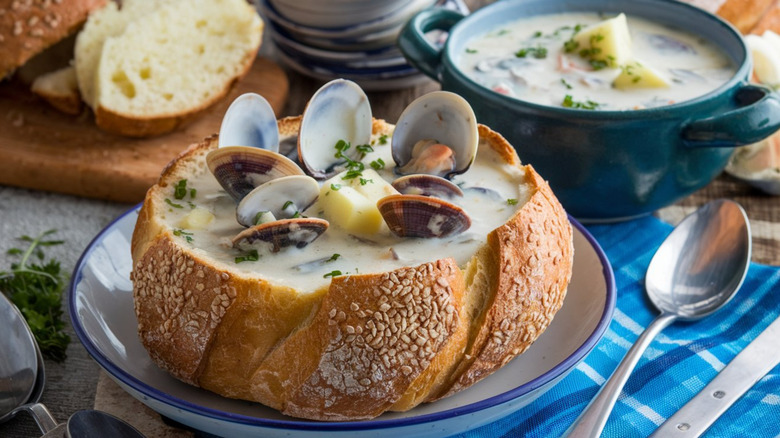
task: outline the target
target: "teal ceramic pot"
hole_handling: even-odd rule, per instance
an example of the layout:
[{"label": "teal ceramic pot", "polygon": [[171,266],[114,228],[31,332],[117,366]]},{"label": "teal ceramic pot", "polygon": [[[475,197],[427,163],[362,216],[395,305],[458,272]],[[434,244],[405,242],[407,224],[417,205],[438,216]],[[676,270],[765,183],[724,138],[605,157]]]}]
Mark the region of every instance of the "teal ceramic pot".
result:
[{"label": "teal ceramic pot", "polygon": [[[672,203],[709,183],[723,170],[734,147],[759,141],[780,128],[780,99],[767,88],[747,83],[752,67],[748,50],[739,32],[717,17],[689,5],[667,0],[503,0],[483,8],[468,16],[446,9],[428,9],[415,15],[400,33],[398,43],[403,53],[414,66],[441,83],[442,88],[459,94],[470,102],[479,121],[502,134],[513,145],[524,162],[532,165],[549,183],[569,213],[580,220],[589,222],[622,220],[647,214]],[[593,111],[538,105],[499,94],[472,81],[455,64],[472,38],[522,17],[568,11],[592,11],[614,15],[621,12],[684,29],[705,38],[721,48],[737,67],[736,73],[728,82],[704,96],[665,107],[627,111]],[[450,35],[442,49],[424,39],[424,33],[436,29],[448,31]]]}]

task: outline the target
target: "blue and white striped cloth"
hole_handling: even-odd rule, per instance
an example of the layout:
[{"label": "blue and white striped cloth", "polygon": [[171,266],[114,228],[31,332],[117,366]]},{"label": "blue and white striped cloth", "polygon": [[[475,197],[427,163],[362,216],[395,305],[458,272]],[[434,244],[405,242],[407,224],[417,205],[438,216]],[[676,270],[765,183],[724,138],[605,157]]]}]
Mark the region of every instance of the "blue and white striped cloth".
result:
[{"label": "blue and white striped cloth", "polygon": [[[696,394],[752,340],[780,314],[780,269],[753,263],[750,267],[742,288],[728,305],[712,316],[693,323],[678,322],[665,329],[648,348],[627,383],[602,434],[606,437],[646,437]],[[593,351],[563,380],[533,403],[508,417],[465,434],[460,437],[558,437],[567,429],[610,375],[646,326],[657,316],[658,312],[646,297],[644,289],[644,276],[652,255],[673,227],[651,217],[624,223],[587,227],[605,251],[614,269],[617,288],[617,306],[608,331]],[[756,384],[707,431],[705,437],[780,437],[780,365]]]}]

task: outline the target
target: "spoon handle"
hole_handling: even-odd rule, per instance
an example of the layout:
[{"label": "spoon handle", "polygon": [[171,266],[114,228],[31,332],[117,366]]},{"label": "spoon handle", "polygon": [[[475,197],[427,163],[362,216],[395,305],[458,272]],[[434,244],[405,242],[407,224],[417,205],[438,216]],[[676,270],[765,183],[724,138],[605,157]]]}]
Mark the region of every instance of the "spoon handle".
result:
[{"label": "spoon handle", "polygon": [[619,396],[621,391],[637,363],[650,343],[661,331],[675,320],[678,316],[668,313],[662,313],[648,326],[627,353],[614,372],[580,415],[566,432],[564,436],[575,437],[599,437]]}]

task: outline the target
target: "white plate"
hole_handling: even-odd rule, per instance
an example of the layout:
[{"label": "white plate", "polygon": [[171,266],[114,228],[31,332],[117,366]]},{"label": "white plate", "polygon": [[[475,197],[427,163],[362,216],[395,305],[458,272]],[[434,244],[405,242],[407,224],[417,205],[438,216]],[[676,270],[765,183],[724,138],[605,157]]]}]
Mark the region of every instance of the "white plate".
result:
[{"label": "white plate", "polygon": [[115,220],[92,241],[77,264],[69,292],[69,312],[77,335],[87,350],[117,383],[133,396],[157,412],[181,423],[212,434],[233,437],[252,436],[275,437],[285,436],[306,437],[428,437],[448,435],[469,430],[509,415],[534,400],[567,374],[595,345],[603,335],[611,319],[616,297],[612,269],[599,246],[581,225],[574,221],[575,260],[572,280],[564,305],[546,331],[529,350],[492,375],[454,396],[401,413],[389,413],[369,421],[327,423],[293,419],[259,404],[225,398],[176,380],[153,363],[139,341],[132,297],[130,242],[139,207],[135,207]]}]

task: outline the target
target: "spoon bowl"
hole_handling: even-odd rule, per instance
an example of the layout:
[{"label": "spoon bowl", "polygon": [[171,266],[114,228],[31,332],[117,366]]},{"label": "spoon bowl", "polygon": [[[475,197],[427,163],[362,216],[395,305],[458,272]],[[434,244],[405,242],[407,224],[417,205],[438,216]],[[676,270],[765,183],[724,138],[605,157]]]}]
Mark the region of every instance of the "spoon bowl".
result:
[{"label": "spoon bowl", "polygon": [[6,328],[0,338],[0,388],[0,423],[4,422],[13,417],[15,408],[29,401],[34,392],[39,371],[36,352],[36,344],[21,313],[1,291],[0,294],[0,321],[5,322]]},{"label": "spoon bowl", "polygon": [[662,313],[674,314],[681,320],[695,320],[711,314],[727,303],[732,298],[744,279],[750,259],[751,243],[749,226],[744,212],[739,205],[731,201],[718,200],[707,204],[681,222],[672,232],[653,257],[646,273],[645,284],[649,298]]},{"label": "spoon bowl", "polygon": [[749,223],[743,209],[733,201],[715,200],[703,206],[683,220],[670,234],[655,253],[648,268],[645,281],[647,293],[651,301],[661,312],[644,331],[594,398],[566,432],[566,436],[581,437],[599,437],[625,383],[645,350],[659,332],[676,320],[696,320],[711,314],[724,306],[740,288],[748,269],[752,247]]}]

